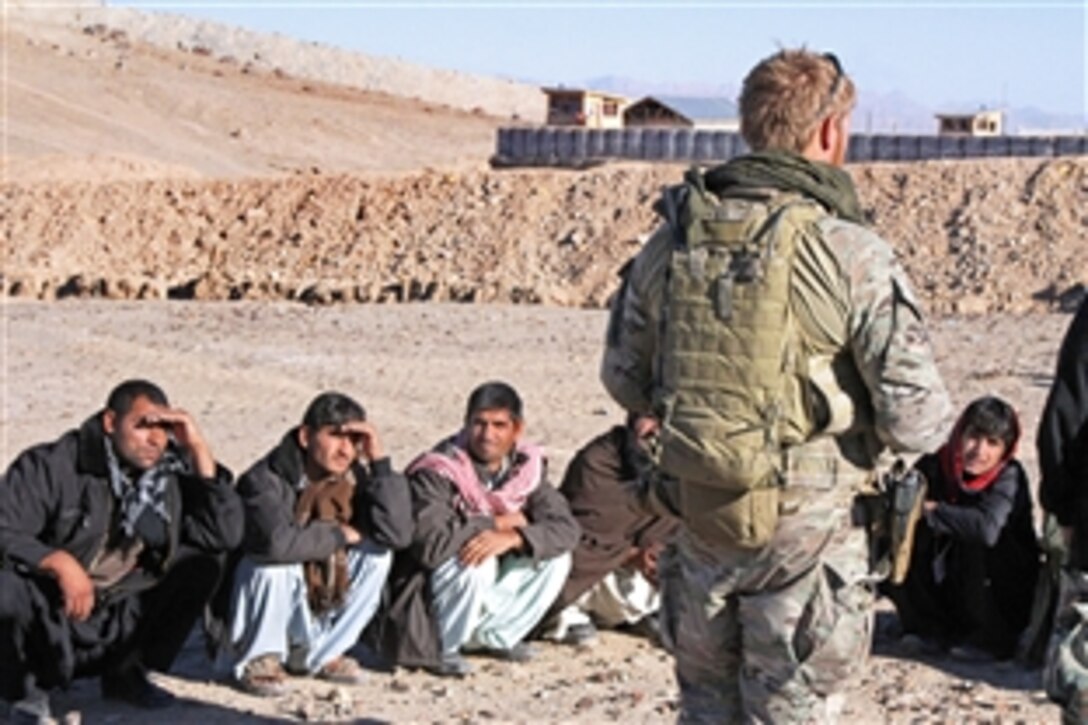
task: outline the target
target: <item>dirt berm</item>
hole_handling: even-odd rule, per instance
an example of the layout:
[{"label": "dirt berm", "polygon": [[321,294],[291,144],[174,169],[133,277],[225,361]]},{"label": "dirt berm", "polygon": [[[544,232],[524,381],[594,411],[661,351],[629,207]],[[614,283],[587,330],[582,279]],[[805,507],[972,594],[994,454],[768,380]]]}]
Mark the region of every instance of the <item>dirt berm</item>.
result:
[{"label": "dirt berm", "polygon": [[[578,172],[534,170],[466,173],[429,171],[387,179],[314,174],[276,179],[229,181],[179,180],[10,184],[3,188],[3,289],[13,297],[61,297],[240,299],[296,299],[311,303],[446,300],[473,302],[505,301],[600,307],[615,286],[615,273],[655,225],[651,204],[661,187],[680,178],[678,167],[625,165]],[[1088,257],[1083,248],[1088,220],[1088,159],[959,161],[851,166],[873,227],[896,247],[919,293],[932,313],[1020,312],[1054,306],[1088,279]]]}]

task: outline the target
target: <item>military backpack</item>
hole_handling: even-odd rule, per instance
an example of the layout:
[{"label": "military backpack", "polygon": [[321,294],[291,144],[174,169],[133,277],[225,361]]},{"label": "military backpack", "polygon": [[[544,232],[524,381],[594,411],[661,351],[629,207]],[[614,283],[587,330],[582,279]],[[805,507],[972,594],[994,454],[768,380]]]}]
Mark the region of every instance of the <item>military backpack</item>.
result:
[{"label": "military backpack", "polygon": [[719,197],[706,189],[703,175],[695,168],[686,173],[684,184],[665,191],[660,209],[674,231],[661,312],[654,407],[662,422],[659,464],[663,473],[677,480],[681,512],[688,526],[702,537],[744,547],[761,547],[771,538],[777,525],[781,493],[785,483],[786,449],[807,441],[817,430],[803,339],[791,307],[791,278],[795,251],[825,212],[818,204],[798,194],[748,189]]}]

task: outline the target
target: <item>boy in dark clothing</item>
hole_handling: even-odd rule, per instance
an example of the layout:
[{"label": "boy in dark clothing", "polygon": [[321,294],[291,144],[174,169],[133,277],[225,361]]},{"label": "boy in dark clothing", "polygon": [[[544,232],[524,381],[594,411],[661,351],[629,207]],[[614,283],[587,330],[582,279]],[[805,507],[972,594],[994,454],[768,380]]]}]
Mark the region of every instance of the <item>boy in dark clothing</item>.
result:
[{"label": "boy in dark clothing", "polygon": [[0,481],[0,685],[4,699],[14,702],[11,718],[17,722],[47,721],[51,716],[47,690],[66,686],[76,677],[101,675],[102,696],[146,708],[168,707],[173,697],[147,679],[146,669],[168,670],[220,579],[225,552],[239,544],[244,516],[228,470],[218,465],[193,418],[183,411],[170,408],[163,390],[148,381],[130,380],[112,390],[105,409],[56,441],[27,449],[13,462]]},{"label": "boy in dark clothing", "polygon": [[953,657],[970,660],[1007,659],[1014,654],[1019,635],[1027,625],[1040,564],[1040,553],[1033,525],[1032,500],[1025,471],[1014,457],[1021,430],[1014,410],[1001,399],[986,396],[971,403],[960,417],[947,443],[938,452],[924,456],[915,464],[928,481],[927,496],[915,535],[909,572],[903,584],[888,586],[888,592],[895,603],[907,642],[932,647],[950,645]]}]

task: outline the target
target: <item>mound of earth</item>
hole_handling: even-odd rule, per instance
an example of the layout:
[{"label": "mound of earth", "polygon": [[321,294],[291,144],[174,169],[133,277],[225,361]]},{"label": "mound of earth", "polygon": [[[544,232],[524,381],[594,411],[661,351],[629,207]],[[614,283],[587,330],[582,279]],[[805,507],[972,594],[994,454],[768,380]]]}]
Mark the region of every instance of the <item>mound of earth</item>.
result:
[{"label": "mound of earth", "polygon": [[[47,299],[69,297],[299,300],[312,303],[410,301],[510,302],[591,307],[603,306],[615,286],[616,272],[658,222],[650,207],[663,185],[677,182],[681,170],[671,166],[615,165],[582,172],[538,170],[453,172],[430,171],[385,178],[311,173],[276,179],[10,183],[1,190],[8,212],[0,223],[6,260],[3,289],[11,296]],[[936,314],[1028,311],[1048,308],[1088,278],[1088,255],[1083,254],[1088,203],[1088,161],[1080,158],[1055,160],[999,160],[860,165],[851,168],[873,227],[896,247],[924,303]]]},{"label": "mound of earth", "polygon": [[[379,90],[293,75],[264,61],[212,53],[203,46],[163,47],[138,40],[127,31],[95,22],[47,22],[55,16],[13,12],[4,32],[6,119],[3,177],[6,182],[54,181],[61,178],[106,181],[118,179],[192,177],[239,178],[307,173],[314,169],[351,174],[396,173],[426,168],[483,168],[494,146],[496,129],[508,120],[491,114],[482,106],[453,106],[432,100],[427,83],[437,86],[440,76],[399,75],[386,80],[405,83],[404,96]],[[181,20],[164,16],[158,21],[167,28]],[[426,95],[411,97],[411,89]]]}]

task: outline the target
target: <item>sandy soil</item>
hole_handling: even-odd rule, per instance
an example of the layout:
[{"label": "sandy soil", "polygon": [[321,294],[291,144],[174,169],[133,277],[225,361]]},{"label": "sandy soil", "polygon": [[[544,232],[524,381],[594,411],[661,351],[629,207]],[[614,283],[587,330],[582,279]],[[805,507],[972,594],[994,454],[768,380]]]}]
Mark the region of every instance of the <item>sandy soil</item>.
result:
[{"label": "sandy soil", "polygon": [[15,12],[4,36],[8,121],[3,172],[5,180],[13,182],[150,178],[245,177],[323,172],[400,172],[432,166],[455,168],[484,166],[494,146],[494,133],[502,120],[479,111],[459,110],[433,102],[296,77],[234,58],[157,47],[132,40],[124,32],[89,24],[86,31],[28,24]]},{"label": "sandy soil", "polygon": [[[399,465],[457,426],[466,392],[484,379],[506,379],[525,396],[530,436],[544,444],[558,472],[583,442],[621,417],[595,378],[605,320],[600,311],[518,306],[433,304],[312,308],[288,303],[112,302],[71,301],[58,303],[8,302],[4,308],[4,413],[0,428],[4,465],[26,445],[55,437],[100,407],[112,383],[135,374],[160,380],[174,401],[197,415],[221,460],[239,472],[274,444],[284,429],[295,423],[312,394],[328,387],[348,391],[364,402]],[[540,661],[522,667],[476,659],[478,673],[461,683],[437,679],[423,673],[374,671],[364,687],[336,688],[303,679],[299,693],[277,701],[245,697],[214,677],[195,639],[173,674],[159,681],[184,699],[163,721],[193,723],[275,720],[502,721],[663,721],[674,717],[676,690],[668,656],[633,637],[611,633],[589,652],[543,644]],[[1058,715],[1039,690],[1039,673],[1009,666],[967,665],[940,658],[917,661],[900,657],[893,643],[880,634],[864,677],[848,694],[842,722],[1050,722]],[[942,320],[934,326],[940,366],[959,406],[985,391],[1002,395],[1022,408],[1026,430],[1033,431],[1043,402],[1066,315]],[[81,711],[86,722],[143,723],[144,713],[99,702],[95,682],[87,680],[56,701],[58,709]],[[1022,453],[1034,472],[1030,441]],[[891,621],[885,602],[879,623]]]},{"label": "sandy soil", "polygon": [[[532,437],[545,445],[557,474],[580,445],[621,417],[595,379],[605,318],[599,308],[613,289],[616,271],[656,222],[648,208],[662,185],[679,179],[679,168],[626,164],[582,172],[487,170],[496,127],[511,120],[493,83],[361,59],[356,63],[289,43],[126,13],[48,7],[39,18],[17,9],[35,2],[5,4],[6,130],[0,167],[0,466],[32,443],[53,439],[100,407],[111,385],[130,375],[153,377],[201,421],[220,459],[239,472],[268,450],[318,390],[340,388],[363,400],[400,465],[456,427],[467,391],[488,378],[508,379],[524,393]],[[997,392],[1022,408],[1026,431],[1035,428],[1067,316],[1036,314],[1074,300],[1088,276],[1085,242],[1088,165],[1084,159],[862,165],[851,169],[874,227],[896,246],[928,309],[943,316],[934,329],[942,368],[959,405],[984,392]],[[549,645],[529,668],[477,660],[477,674],[464,682],[445,682],[420,673],[375,671],[365,686],[338,689],[303,680],[298,694],[278,702],[245,697],[214,677],[195,640],[172,674],[160,680],[184,701],[157,720],[184,723],[291,721],[667,721],[674,717],[676,690],[668,657],[636,638],[606,634],[597,650],[578,653]],[[848,695],[842,722],[1054,722],[1058,713],[1040,693],[1038,671],[903,659],[881,634],[864,677]],[[94,682],[82,682],[55,704],[94,723],[145,723],[146,714],[100,703]],[[370,69],[374,76],[354,85],[333,77],[343,67]],[[352,303],[427,300],[402,306]],[[1034,474],[1031,440],[1022,453]]]}]

